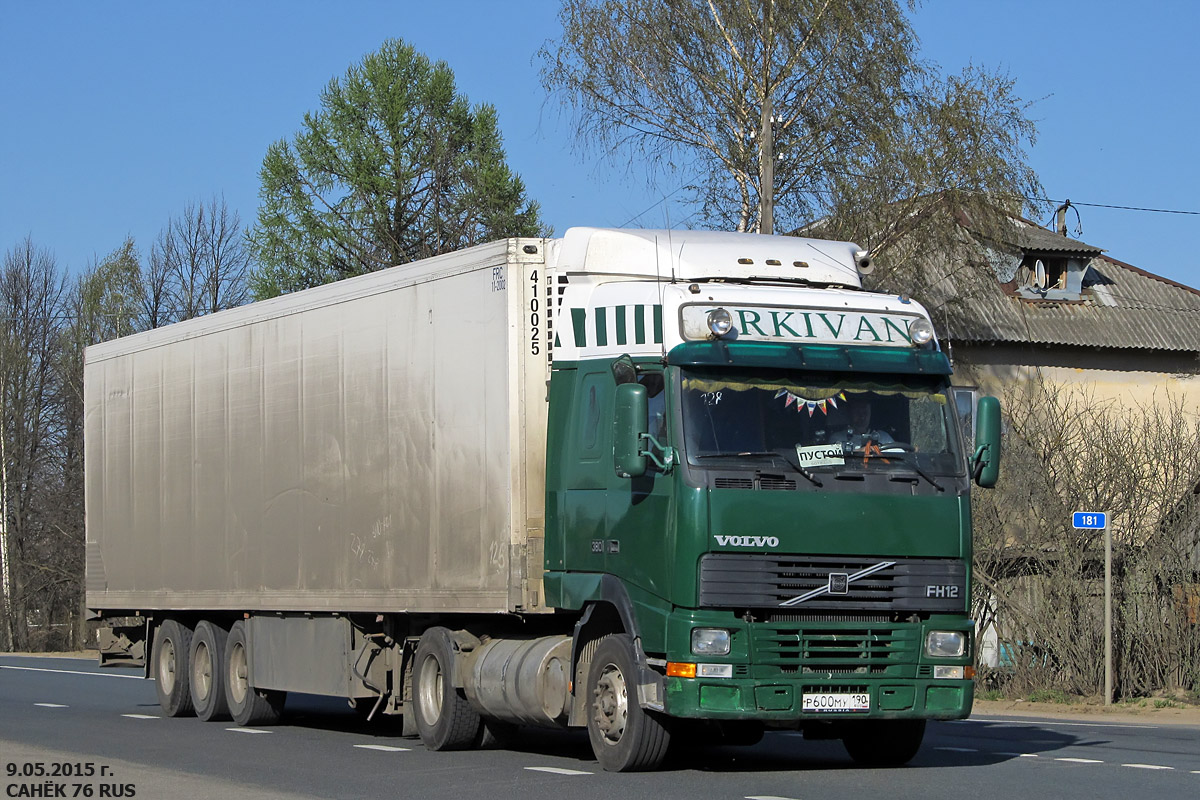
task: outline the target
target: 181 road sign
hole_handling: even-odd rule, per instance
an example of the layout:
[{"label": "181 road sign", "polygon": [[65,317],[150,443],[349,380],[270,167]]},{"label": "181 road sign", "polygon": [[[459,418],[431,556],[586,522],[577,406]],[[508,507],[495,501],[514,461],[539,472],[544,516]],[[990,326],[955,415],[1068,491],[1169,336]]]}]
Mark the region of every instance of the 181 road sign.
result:
[{"label": "181 road sign", "polygon": [[1077,511],[1073,513],[1073,527],[1077,529],[1102,529],[1106,527],[1107,517],[1107,512],[1083,511]]}]

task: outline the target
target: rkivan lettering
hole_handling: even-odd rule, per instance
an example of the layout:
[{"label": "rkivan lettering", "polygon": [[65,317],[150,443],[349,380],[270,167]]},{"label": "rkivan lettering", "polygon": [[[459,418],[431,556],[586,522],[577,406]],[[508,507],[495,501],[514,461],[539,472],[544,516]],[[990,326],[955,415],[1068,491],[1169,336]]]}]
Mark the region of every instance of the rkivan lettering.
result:
[{"label": "rkivan lettering", "polygon": [[737,536],[715,535],[716,542],[720,546],[744,547],[759,548],[777,548],[779,545],[779,538],[772,536]]}]

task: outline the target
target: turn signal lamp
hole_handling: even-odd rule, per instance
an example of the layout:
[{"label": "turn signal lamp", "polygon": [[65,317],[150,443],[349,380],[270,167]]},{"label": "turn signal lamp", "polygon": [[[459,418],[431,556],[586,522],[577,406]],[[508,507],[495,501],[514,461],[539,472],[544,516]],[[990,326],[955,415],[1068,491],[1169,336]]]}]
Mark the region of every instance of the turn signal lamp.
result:
[{"label": "turn signal lamp", "polygon": [[668,662],[666,668],[666,675],[669,677],[696,678],[697,670],[696,664],[692,663]]}]

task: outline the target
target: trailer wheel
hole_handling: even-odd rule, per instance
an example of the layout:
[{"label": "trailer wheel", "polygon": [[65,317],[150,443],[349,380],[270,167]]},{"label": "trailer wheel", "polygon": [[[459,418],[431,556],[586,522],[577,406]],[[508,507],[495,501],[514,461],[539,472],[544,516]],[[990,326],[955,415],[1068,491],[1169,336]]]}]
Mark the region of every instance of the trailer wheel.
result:
[{"label": "trailer wheel", "polygon": [[194,712],[189,685],[189,671],[188,667],[192,630],[175,620],[165,620],[158,627],[154,636],[152,662],[157,694],[161,708],[168,717],[191,716]]},{"label": "trailer wheel", "polygon": [[847,731],[843,736],[843,744],[848,753],[856,763],[869,766],[900,766],[906,764],[916,755],[922,744],[926,726],[925,720],[880,720],[847,723]]},{"label": "trailer wheel", "polygon": [[189,661],[191,699],[197,715],[206,721],[229,720],[230,714],[225,689],[225,652],[228,633],[221,627],[206,620],[197,625],[192,638]]},{"label": "trailer wheel", "polygon": [[589,667],[587,684],[588,696],[587,728],[591,745],[599,763],[605,770],[621,772],[657,769],[666,755],[670,741],[670,732],[664,719],[640,707],[637,696],[637,668],[632,638],[625,634],[607,636],[601,640]]},{"label": "trailer wheel", "polygon": [[480,738],[482,721],[478,713],[468,702],[463,691],[453,686],[454,652],[448,629],[441,627],[426,629],[419,642],[414,660],[412,697],[417,731],[426,748],[432,750],[457,750],[475,747]]},{"label": "trailer wheel", "polygon": [[245,621],[238,621],[230,629],[226,643],[224,664],[225,688],[227,705],[234,721],[241,726],[273,724],[279,721],[286,698],[286,692],[256,689],[250,683],[249,661]]}]

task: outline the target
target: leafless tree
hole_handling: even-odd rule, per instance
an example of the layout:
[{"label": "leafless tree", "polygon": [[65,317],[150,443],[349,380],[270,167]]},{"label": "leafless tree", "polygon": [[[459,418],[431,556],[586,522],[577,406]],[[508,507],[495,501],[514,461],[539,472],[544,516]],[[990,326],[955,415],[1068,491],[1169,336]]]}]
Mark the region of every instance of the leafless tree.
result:
[{"label": "leafless tree", "polygon": [[188,319],[241,305],[249,298],[246,281],[250,261],[238,212],[229,209],[223,198],[214,197],[206,203],[190,203],[179,216],[170,218],[152,246],[145,276],[144,310],[147,327],[158,327],[165,323]]},{"label": "leafless tree", "polygon": [[47,524],[61,479],[60,424],[56,362],[63,317],[66,278],[52,255],[28,238],[6,253],[0,271],[0,317],[3,321],[4,338],[0,368],[0,500],[4,563],[3,626],[6,645],[14,649],[30,645],[30,632],[35,626],[47,631],[56,621],[47,601],[64,590],[62,564],[81,553],[70,553],[58,530]]},{"label": "leafless tree", "polygon": [[1089,695],[1100,692],[1103,685],[1103,532],[1073,529],[1070,516],[1073,510],[1107,510],[1114,546],[1114,639],[1116,692],[1126,697],[1165,692],[1200,692],[1200,467],[1193,455],[1200,449],[1200,418],[1179,399],[1165,396],[1141,405],[1099,400],[1088,391],[1035,380],[1010,391],[1006,397],[1007,425],[1004,469],[996,491],[976,493],[975,610],[980,624],[996,626],[1004,656],[999,674],[1017,690],[1046,689]]}]

